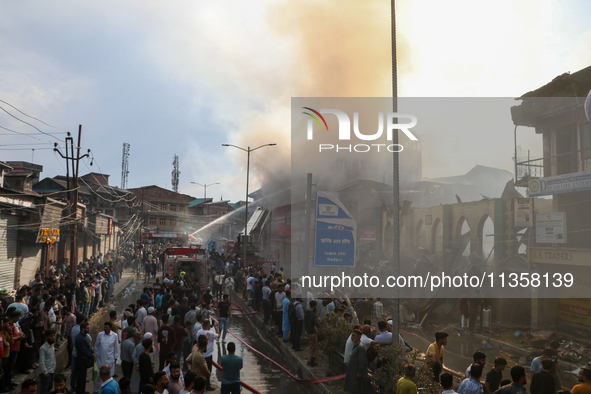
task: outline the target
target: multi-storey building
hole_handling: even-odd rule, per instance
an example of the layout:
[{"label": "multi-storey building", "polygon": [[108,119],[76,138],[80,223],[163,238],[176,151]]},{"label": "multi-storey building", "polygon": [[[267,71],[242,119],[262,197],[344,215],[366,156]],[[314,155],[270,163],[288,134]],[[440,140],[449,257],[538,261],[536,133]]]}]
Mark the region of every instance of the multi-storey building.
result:
[{"label": "multi-storey building", "polygon": [[188,225],[190,228],[191,217],[189,210],[189,203],[195,199],[194,197],[165,189],[155,185],[129,189],[138,198],[140,214],[142,220],[142,239],[152,242],[180,242],[183,236],[188,230]]},{"label": "multi-storey building", "polygon": [[[572,272],[578,283],[591,283],[591,123],[586,117],[584,111],[584,101],[591,87],[591,66],[577,72],[560,75],[547,84],[522,96],[521,104],[511,108],[514,125],[533,128],[541,137],[543,144],[543,157],[516,162],[516,185],[528,187],[529,196],[542,196],[552,199],[552,211],[556,226],[548,226],[543,233],[538,227],[528,254],[529,263],[552,271],[560,269]],[[562,327],[591,329],[591,299],[560,298],[556,299],[532,299],[532,326],[537,327],[545,325]],[[533,219],[547,219],[537,215]]]}]

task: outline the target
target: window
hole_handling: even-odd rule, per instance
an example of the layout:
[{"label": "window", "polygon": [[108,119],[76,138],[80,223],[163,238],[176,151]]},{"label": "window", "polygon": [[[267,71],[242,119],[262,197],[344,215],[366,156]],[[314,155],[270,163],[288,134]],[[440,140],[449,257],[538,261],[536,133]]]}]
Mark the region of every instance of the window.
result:
[{"label": "window", "polygon": [[175,219],[171,219],[170,221],[170,225],[171,227],[175,227],[176,225],[176,221]]},{"label": "window", "polygon": [[286,211],[285,218],[284,224],[286,228],[291,226],[291,211],[287,212]]},{"label": "window", "polygon": [[159,223],[160,226],[166,226],[166,219],[164,218],[160,218]]},{"label": "window", "polygon": [[163,211],[167,211],[167,204],[160,204],[160,210]]},{"label": "window", "polygon": [[149,220],[149,225],[152,226],[156,226],[157,221],[155,217],[150,217]]},{"label": "window", "polygon": [[178,227],[184,227],[185,224],[184,221],[178,221]]},{"label": "window", "polygon": [[179,206],[179,212],[181,213],[185,213],[185,206]]},{"label": "window", "polygon": [[172,212],[176,212],[177,210],[177,206],[175,205],[170,205],[170,211]]}]

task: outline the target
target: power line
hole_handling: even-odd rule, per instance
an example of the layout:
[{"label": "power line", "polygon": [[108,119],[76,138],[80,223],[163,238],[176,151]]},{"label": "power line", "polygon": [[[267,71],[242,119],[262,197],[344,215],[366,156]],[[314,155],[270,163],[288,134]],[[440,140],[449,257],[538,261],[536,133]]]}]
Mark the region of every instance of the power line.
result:
[{"label": "power line", "polygon": [[[3,100],[0,100],[0,102],[4,103],[8,105],[16,110],[20,113],[30,118],[34,119],[47,126],[50,127],[61,130],[65,132],[68,132],[68,130],[65,130],[56,126],[53,126],[35,117],[29,115],[20,110],[13,105]],[[54,133],[57,134],[64,134],[62,133]]]},{"label": "power line", "polygon": [[[22,133],[21,135],[27,136],[40,135],[45,135],[42,133]],[[58,133],[47,133],[50,134],[54,135],[61,134],[68,134],[65,132],[60,132]],[[0,133],[0,135],[12,135],[14,134],[6,133]],[[51,143],[53,143],[52,141]]]},{"label": "power line", "polygon": [[[41,145],[45,145],[48,143],[43,142],[39,143],[24,143],[6,144],[0,144],[0,146],[24,146]],[[48,142],[49,143],[51,144],[52,143]]]},{"label": "power line", "polygon": [[0,150],[49,150],[54,148],[0,148]]},{"label": "power line", "polygon": [[19,118],[12,114],[4,108],[5,107],[0,106],[0,109],[7,113],[8,115],[21,122],[32,127],[37,130],[41,133],[48,136],[53,138],[57,140],[57,141],[64,142],[50,133],[47,133],[35,126]]},{"label": "power line", "polygon": [[[29,134],[17,131],[7,128],[3,126],[0,126],[0,128],[10,131],[19,135],[29,136],[37,140],[49,143],[54,143],[51,141],[43,140],[43,139],[36,137],[35,137],[31,134]],[[5,135],[11,135],[9,134],[2,134]],[[40,133],[36,133],[34,134],[38,134]],[[40,134],[42,134],[41,132]]]}]

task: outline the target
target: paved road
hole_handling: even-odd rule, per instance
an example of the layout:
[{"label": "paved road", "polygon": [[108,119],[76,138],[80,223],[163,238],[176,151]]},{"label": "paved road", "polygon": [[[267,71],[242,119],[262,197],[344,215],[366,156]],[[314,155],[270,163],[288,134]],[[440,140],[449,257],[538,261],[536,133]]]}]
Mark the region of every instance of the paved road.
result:
[{"label": "paved road", "polygon": [[[307,391],[304,386],[296,382],[269,361],[249,349],[229,334],[227,335],[226,342],[234,341],[237,349],[236,354],[244,358],[244,366],[241,376],[244,381],[262,393],[277,394],[298,394]],[[230,323],[230,330],[262,352],[281,362],[285,362],[279,350],[275,348],[265,340],[247,318],[235,316]],[[116,297],[109,310],[115,309],[121,315],[126,306],[138,300],[144,285],[143,279],[139,281],[133,281],[129,286],[126,277],[131,278],[131,274],[127,274],[119,284],[124,291]],[[222,355],[226,354],[223,342],[215,343],[214,352],[214,360],[219,363]],[[102,329],[102,325],[107,316],[107,310],[104,310],[105,319],[95,319],[91,332],[92,337],[96,338],[97,333]],[[216,369],[212,379],[212,385],[218,393],[221,386],[221,373]],[[86,391],[93,393],[93,384],[90,380],[91,373],[89,370]],[[123,376],[120,364],[116,364],[116,373],[119,377]],[[156,365],[158,358],[156,353],[154,360]],[[64,372],[69,377],[70,369]],[[244,388],[243,392],[247,392]]]}]

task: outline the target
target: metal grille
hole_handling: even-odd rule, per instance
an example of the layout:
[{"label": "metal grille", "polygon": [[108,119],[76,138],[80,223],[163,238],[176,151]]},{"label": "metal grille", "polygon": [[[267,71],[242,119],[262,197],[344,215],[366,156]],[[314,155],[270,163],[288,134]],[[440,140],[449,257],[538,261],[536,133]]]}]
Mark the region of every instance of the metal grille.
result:
[{"label": "metal grille", "polygon": [[17,217],[4,215],[0,215],[0,287],[10,291],[14,288],[16,257],[17,234],[18,230],[16,226],[18,223]]}]

